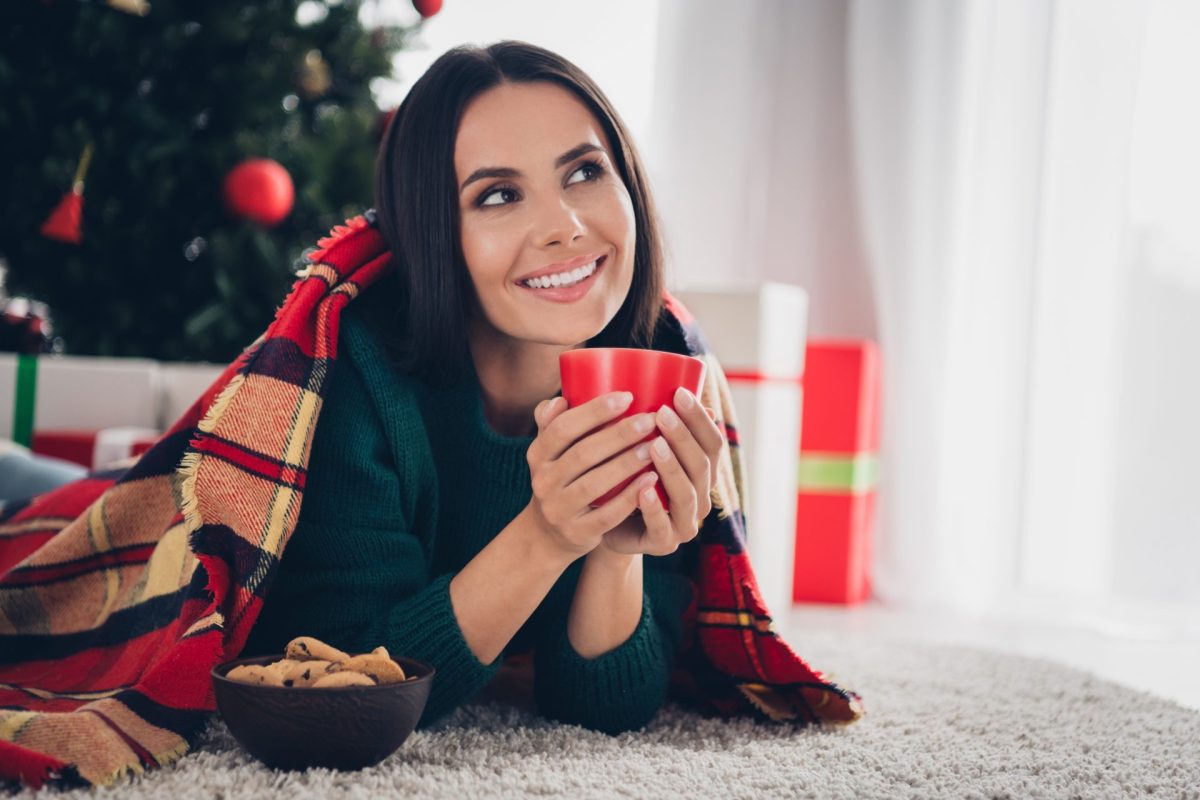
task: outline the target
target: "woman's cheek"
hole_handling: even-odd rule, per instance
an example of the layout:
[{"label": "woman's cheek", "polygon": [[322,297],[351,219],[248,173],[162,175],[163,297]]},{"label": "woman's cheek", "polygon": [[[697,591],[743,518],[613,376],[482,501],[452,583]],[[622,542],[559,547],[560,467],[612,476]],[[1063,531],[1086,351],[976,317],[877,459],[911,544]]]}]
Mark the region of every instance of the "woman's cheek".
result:
[{"label": "woman's cheek", "polygon": [[506,232],[494,229],[490,230],[480,226],[464,232],[462,245],[464,257],[473,278],[477,283],[497,278],[506,279],[509,268],[513,262],[512,236]]}]

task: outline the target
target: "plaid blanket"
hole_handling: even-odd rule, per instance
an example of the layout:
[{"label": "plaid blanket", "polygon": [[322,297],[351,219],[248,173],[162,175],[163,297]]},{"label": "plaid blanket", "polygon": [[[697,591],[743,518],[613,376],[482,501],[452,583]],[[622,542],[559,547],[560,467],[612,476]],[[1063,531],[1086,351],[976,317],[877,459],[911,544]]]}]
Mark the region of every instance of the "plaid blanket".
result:
[{"label": "plaid blanket", "polygon": [[[269,578],[294,529],[305,488],[308,455],[337,341],[341,310],[390,267],[389,251],[369,211],[322,238],[266,332],[247,348],[144,455],[99,471],[51,492],[0,508],[0,776],[33,785],[108,785],[123,775],[168,764],[184,754],[215,707],[209,670],[239,655],[269,589]],[[694,544],[701,549],[693,581],[698,598],[684,615],[685,643],[671,680],[673,696],[706,714],[755,716],[800,724],[854,722],[863,712],[858,696],[838,687],[811,668],[776,634],[746,554],[742,472],[734,411],[724,373],[705,349],[697,326],[682,304],[668,294],[663,301],[682,326],[689,349],[709,363],[701,402],[715,410],[728,439],[711,512]]]}]

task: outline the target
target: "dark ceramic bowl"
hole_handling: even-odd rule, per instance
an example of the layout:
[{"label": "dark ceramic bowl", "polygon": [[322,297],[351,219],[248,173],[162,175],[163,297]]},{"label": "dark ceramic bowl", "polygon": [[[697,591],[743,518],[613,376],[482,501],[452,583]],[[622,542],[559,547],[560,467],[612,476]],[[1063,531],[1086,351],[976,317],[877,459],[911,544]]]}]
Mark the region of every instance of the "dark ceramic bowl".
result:
[{"label": "dark ceramic bowl", "polygon": [[295,688],[247,684],[229,679],[226,673],[242,664],[268,664],[285,657],[281,654],[229,661],[214,668],[212,674],[217,708],[235,738],[249,753],[272,769],[300,770],[317,766],[349,771],[375,765],[396,751],[413,731],[426,705],[435,673],[433,666],[412,659],[393,657],[407,675],[415,678],[391,685],[338,688]]}]

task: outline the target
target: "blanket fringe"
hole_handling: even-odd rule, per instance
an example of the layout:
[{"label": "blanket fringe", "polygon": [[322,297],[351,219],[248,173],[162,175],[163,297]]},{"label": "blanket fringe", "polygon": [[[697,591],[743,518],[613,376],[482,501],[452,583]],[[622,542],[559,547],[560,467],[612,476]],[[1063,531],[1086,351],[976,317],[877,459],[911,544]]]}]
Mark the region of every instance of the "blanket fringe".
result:
[{"label": "blanket fringe", "polygon": [[[181,510],[184,515],[189,533],[198,530],[202,523],[196,491],[196,484],[199,468],[203,454],[191,449],[182,458],[176,472],[180,479]],[[211,433],[245,380],[244,374],[236,373],[221,391],[197,425],[197,429],[203,433]]]},{"label": "blanket fringe", "polygon": [[97,777],[94,782],[97,786],[106,787],[112,786],[119,780],[127,775],[132,776],[145,773],[145,769],[141,764],[131,761],[120,766],[114,770]]},{"label": "blanket fringe", "polygon": [[167,766],[177,761],[189,752],[191,748],[190,744],[186,738],[181,738],[179,744],[159,754],[155,754],[155,758],[160,766]]},{"label": "blanket fringe", "polygon": [[239,372],[234,375],[225,388],[221,391],[197,426],[199,430],[208,433],[214,431],[217,422],[224,413],[233,397],[243,384],[245,380],[245,375]]}]

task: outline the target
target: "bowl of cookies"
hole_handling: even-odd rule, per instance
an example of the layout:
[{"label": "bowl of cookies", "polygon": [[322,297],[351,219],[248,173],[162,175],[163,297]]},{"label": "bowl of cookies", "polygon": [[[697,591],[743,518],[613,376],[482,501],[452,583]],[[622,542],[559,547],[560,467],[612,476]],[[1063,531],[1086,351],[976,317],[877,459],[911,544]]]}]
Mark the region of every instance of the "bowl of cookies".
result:
[{"label": "bowl of cookies", "polygon": [[391,656],[383,646],[364,654],[351,655],[309,636],[292,639],[283,654],[240,659],[219,665],[211,671],[217,707],[233,736],[249,753],[269,767],[290,770],[323,767],[352,771],[377,764],[397,750],[414,730],[426,704],[436,670],[431,665],[413,659]]}]

